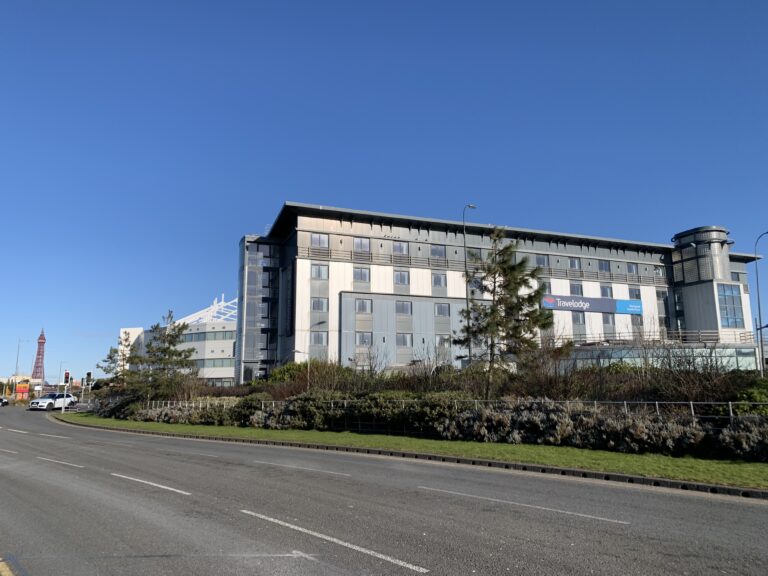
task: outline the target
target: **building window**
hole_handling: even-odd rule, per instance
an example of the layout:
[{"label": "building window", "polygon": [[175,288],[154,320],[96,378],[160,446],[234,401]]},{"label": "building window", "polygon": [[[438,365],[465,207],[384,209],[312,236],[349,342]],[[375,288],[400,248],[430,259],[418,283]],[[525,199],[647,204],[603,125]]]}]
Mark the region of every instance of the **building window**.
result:
[{"label": "building window", "polygon": [[446,303],[436,303],[435,306],[435,316],[444,317],[450,317],[450,304]]},{"label": "building window", "polygon": [[585,313],[581,311],[572,311],[572,320],[574,326],[585,326]]},{"label": "building window", "polygon": [[629,289],[629,299],[634,300],[641,300],[641,292],[640,287],[634,286],[630,286]]},{"label": "building window", "polygon": [[739,273],[735,272],[731,272],[731,280],[735,282],[740,282],[740,278]]},{"label": "building window", "polygon": [[481,250],[476,248],[467,248],[466,253],[468,261],[477,262],[481,261],[482,256],[481,255]]},{"label": "building window", "polygon": [[353,272],[353,282],[370,283],[370,269],[366,267],[354,267]]},{"label": "building window", "polygon": [[613,290],[611,285],[602,285],[600,286],[601,296],[603,298],[613,298]]},{"label": "building window", "polygon": [[396,301],[396,315],[403,315],[412,316],[412,302],[408,301]]},{"label": "building window", "polygon": [[581,283],[577,282],[570,282],[569,289],[570,287],[570,295],[573,296],[583,296],[583,288]]},{"label": "building window", "polygon": [[413,335],[410,333],[396,333],[396,346],[403,348],[412,348],[413,344]]},{"label": "building window", "polygon": [[317,265],[313,264],[311,267],[311,275],[312,279],[327,280],[328,278],[328,265]]},{"label": "building window", "polygon": [[328,248],[329,244],[329,238],[327,234],[311,233],[311,246],[314,248]]},{"label": "building window", "polygon": [[548,280],[540,280],[538,281],[540,286],[543,286],[545,295],[546,294],[550,294],[552,293],[551,282]]},{"label": "building window", "polygon": [[393,244],[393,254],[407,256],[409,253],[409,246],[408,242],[394,241]]},{"label": "building window", "polygon": [[631,263],[627,263],[627,272],[628,274],[637,275],[638,273],[638,264],[629,262]]},{"label": "building window", "polygon": [[603,326],[615,326],[615,314],[611,313],[602,313],[602,320]]},{"label": "building window", "polygon": [[573,270],[580,270],[581,268],[581,259],[577,257],[569,257],[568,262],[569,260],[569,268]]},{"label": "building window", "polygon": [[665,277],[665,268],[662,266],[654,266],[654,275],[657,277]]},{"label": "building window", "polygon": [[430,252],[430,256],[433,258],[439,258],[443,259],[446,258],[446,247],[443,245],[431,245]]},{"label": "building window", "polygon": [[356,313],[361,314],[372,314],[372,299],[355,299],[355,305]]},{"label": "building window", "polygon": [[744,328],[743,310],[742,307],[740,286],[736,285],[722,284],[718,284],[718,300],[719,304],[722,328]]},{"label": "building window", "polygon": [[410,284],[410,278],[409,271],[405,271],[396,270],[394,273],[394,284],[397,285],[406,286]]},{"label": "building window", "polygon": [[598,271],[601,272],[610,273],[611,270],[611,266],[610,261],[606,260],[598,260]]},{"label": "building window", "polygon": [[548,255],[536,254],[535,257],[535,262],[537,267],[549,267],[549,257]]},{"label": "building window", "polygon": [[328,333],[325,331],[312,331],[310,334],[310,346],[327,346],[328,338]]},{"label": "building window", "polygon": [[642,327],[643,325],[643,316],[638,314],[635,314],[631,315],[631,325],[634,327]]},{"label": "building window", "polygon": [[328,298],[312,297],[311,302],[311,308],[312,312],[328,312],[328,302],[329,302]]},{"label": "building window", "polygon": [[435,345],[437,349],[450,349],[451,345],[451,335],[440,334],[435,336]]},{"label": "building window", "polygon": [[440,273],[432,272],[432,286],[436,287],[447,288],[447,273]]},{"label": "building window", "polygon": [[368,347],[372,346],[373,342],[372,332],[355,332],[355,342],[357,347]]},{"label": "building window", "polygon": [[357,252],[370,253],[370,238],[365,238],[355,237],[353,240],[353,251]]}]

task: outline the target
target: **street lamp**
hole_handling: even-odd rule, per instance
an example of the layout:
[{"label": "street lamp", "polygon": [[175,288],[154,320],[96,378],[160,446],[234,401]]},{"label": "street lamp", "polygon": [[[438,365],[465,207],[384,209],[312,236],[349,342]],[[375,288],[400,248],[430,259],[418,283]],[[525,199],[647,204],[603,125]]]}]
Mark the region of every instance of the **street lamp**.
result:
[{"label": "street lamp", "polygon": [[16,392],[16,386],[18,381],[19,369],[20,343],[24,342],[28,342],[28,340],[23,340],[20,338],[18,338],[17,347],[17,351],[16,364],[13,382],[13,395],[15,398]]},{"label": "street lamp", "polygon": [[472,344],[470,332],[470,317],[469,294],[468,256],[467,251],[466,228],[466,209],[477,209],[476,205],[470,203],[465,205],[462,211],[463,244],[464,252],[465,290],[466,320],[466,329],[468,344],[468,365],[470,365],[472,360]]},{"label": "street lamp", "polygon": [[310,357],[309,353],[306,353],[298,349],[294,349],[293,348],[292,353],[305,354],[307,355],[307,391],[309,391],[310,387]]},{"label": "street lamp", "polygon": [[754,246],[755,268],[755,273],[757,293],[758,313],[758,342],[759,350],[758,357],[760,362],[759,373],[762,378],[764,375],[764,370],[765,360],[764,353],[763,324],[761,312],[761,303],[759,277],[759,270],[757,252],[757,246],[759,241],[763,236],[768,235],[768,231],[765,231],[757,237]]}]

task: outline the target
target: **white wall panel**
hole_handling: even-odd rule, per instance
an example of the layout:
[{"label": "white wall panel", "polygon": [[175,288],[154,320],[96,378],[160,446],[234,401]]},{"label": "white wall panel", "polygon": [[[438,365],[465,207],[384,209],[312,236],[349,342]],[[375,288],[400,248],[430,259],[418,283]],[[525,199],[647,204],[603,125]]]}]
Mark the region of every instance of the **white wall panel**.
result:
[{"label": "white wall panel", "polygon": [[466,286],[463,272],[451,271],[447,271],[447,282],[448,280],[447,293],[448,297],[453,298],[466,298]]},{"label": "white wall panel", "polygon": [[296,259],[296,290],[295,313],[295,343],[296,349],[302,350],[304,354],[295,354],[295,360],[299,362],[307,361],[309,350],[310,297],[310,284],[311,264],[310,260],[302,259]]},{"label": "white wall panel", "polygon": [[419,268],[410,268],[410,295],[429,296],[432,294],[432,288],[431,284],[432,280],[431,275],[432,270]]},{"label": "white wall panel", "polygon": [[370,265],[371,283],[371,292],[375,293],[392,294],[394,291],[393,277],[394,271],[394,266],[376,265]]},{"label": "white wall panel", "polygon": [[340,293],[343,291],[353,291],[353,263],[347,262],[329,262],[329,300],[328,323],[328,360],[331,361],[337,360],[339,356],[339,333],[340,335],[339,319]]}]

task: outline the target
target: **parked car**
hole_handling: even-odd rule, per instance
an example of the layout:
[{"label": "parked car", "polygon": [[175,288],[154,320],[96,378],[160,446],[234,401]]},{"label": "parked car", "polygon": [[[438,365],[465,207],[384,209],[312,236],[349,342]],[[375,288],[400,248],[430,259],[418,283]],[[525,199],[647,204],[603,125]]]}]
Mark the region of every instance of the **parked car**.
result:
[{"label": "parked car", "polygon": [[32,400],[29,404],[29,410],[47,410],[60,409],[64,406],[74,406],[78,401],[77,397],[67,393],[66,395],[61,393],[49,393],[37,399]]},{"label": "parked car", "polygon": [[0,397],[0,407],[5,406],[7,406],[9,403],[8,399],[4,397]]}]

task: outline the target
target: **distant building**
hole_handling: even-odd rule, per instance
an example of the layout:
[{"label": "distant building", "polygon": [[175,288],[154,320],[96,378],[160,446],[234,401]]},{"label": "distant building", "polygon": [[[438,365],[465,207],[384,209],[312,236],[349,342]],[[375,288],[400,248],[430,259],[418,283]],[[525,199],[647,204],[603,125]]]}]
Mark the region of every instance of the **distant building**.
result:
[{"label": "distant building", "polygon": [[[278,365],[311,357],[356,366],[373,357],[392,370],[426,358],[446,358],[457,367],[466,351],[452,343],[452,337],[461,331],[467,286],[463,273],[489,255],[493,226],[286,202],[267,236],[244,236],[240,242],[236,377],[238,383],[264,377]],[[542,342],[574,342],[576,359],[586,364],[620,361],[642,363],[642,347],[655,342],[664,346],[716,351],[727,367],[755,370],[757,361],[747,278],[747,264],[754,261],[754,255],[732,252],[727,229],[717,226],[704,226],[675,234],[670,245],[502,226],[507,239],[517,243],[519,257],[526,256],[531,266],[538,267],[546,293],[540,305],[553,310],[554,328],[542,334]],[[484,298],[469,286],[471,299]]]},{"label": "distant building", "polygon": [[[192,348],[194,352],[191,358],[196,364],[199,377],[209,386],[234,386],[234,366],[236,317],[237,313],[236,300],[225,301],[223,294],[220,301],[215,299],[212,305],[197,312],[176,320],[177,323],[186,323],[188,327],[179,348],[184,349]],[[128,346],[135,346],[139,354],[143,354],[145,344],[151,337],[151,330],[142,328],[121,328],[120,335],[128,335]],[[119,351],[121,359],[127,358],[127,351],[123,348]]]}]

